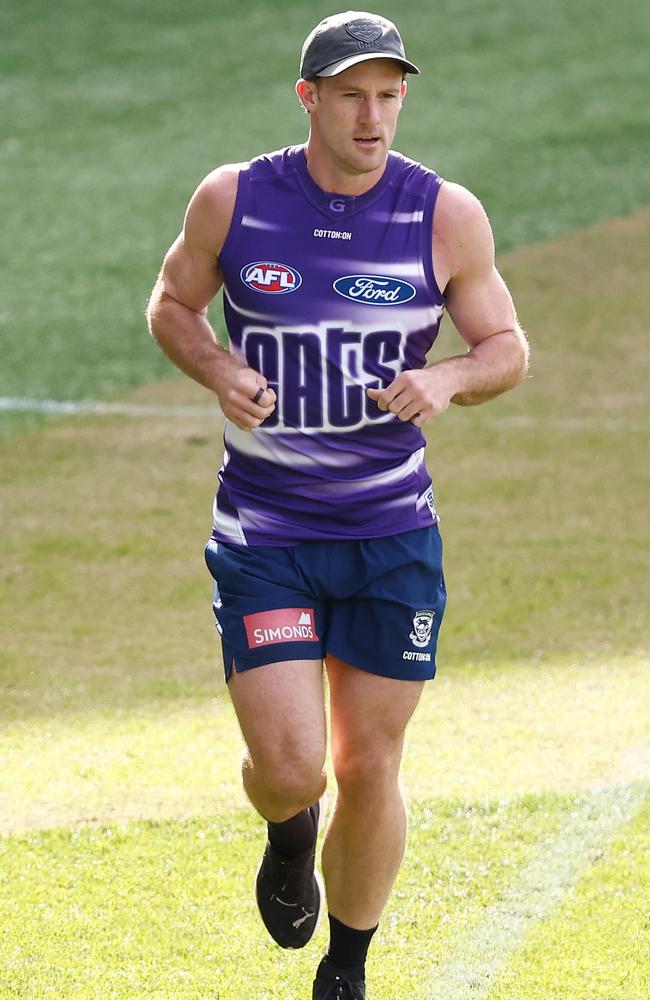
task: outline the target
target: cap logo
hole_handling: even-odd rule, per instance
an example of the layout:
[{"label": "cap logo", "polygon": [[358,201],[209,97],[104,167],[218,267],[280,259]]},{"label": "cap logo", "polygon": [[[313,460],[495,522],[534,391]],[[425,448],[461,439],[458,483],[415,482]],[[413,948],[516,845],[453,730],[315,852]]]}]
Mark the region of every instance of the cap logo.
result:
[{"label": "cap logo", "polygon": [[357,19],[346,24],[345,29],[350,36],[359,41],[365,44],[369,44],[380,38],[383,32],[381,26],[372,21],[364,19]]}]

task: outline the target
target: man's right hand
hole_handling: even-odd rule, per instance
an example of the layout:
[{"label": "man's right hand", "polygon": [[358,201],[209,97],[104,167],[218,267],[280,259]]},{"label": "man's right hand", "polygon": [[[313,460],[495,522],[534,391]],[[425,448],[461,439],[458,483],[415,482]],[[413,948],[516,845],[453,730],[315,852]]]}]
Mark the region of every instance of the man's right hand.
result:
[{"label": "man's right hand", "polygon": [[[274,411],[276,402],[276,395],[273,389],[269,388],[265,377],[250,367],[237,367],[229,371],[226,384],[216,390],[224,416],[242,430],[249,431],[260,426]],[[259,397],[260,388],[263,392]],[[259,396],[258,401],[254,400]]]}]

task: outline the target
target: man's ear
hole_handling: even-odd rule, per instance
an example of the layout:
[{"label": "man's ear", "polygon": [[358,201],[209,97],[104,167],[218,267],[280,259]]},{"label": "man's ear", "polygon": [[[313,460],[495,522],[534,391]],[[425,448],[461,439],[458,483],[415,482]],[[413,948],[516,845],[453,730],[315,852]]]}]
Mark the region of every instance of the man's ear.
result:
[{"label": "man's ear", "polygon": [[301,78],[297,82],[295,88],[296,93],[304,110],[309,113],[313,110],[317,103],[318,97],[318,92],[316,82],[312,80],[306,80]]}]

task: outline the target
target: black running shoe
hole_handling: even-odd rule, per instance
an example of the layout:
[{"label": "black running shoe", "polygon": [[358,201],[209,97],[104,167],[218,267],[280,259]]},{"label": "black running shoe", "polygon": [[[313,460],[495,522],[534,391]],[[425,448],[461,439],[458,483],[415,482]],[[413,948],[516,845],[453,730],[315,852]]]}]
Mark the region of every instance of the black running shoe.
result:
[{"label": "black running shoe", "polygon": [[[263,921],[272,938],[283,948],[296,949],[304,947],[312,937],[319,921],[324,901],[324,887],[315,867],[316,837],[313,846],[294,858],[284,858],[268,843],[256,877],[256,892],[257,904]],[[317,804],[311,808],[317,830],[320,808]]]},{"label": "black running shoe", "polygon": [[312,1000],[365,1000],[365,982],[353,982],[337,975],[329,976],[325,975],[319,970],[313,985]]}]

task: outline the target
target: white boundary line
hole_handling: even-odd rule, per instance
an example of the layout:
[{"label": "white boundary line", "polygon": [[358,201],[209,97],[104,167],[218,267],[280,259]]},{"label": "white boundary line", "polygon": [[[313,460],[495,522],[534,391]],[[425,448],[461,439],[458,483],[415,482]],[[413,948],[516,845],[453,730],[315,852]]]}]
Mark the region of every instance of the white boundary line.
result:
[{"label": "white boundary line", "polygon": [[[0,412],[35,412],[65,415],[121,415],[137,417],[193,417],[200,418],[213,417],[219,410],[216,400],[214,407],[203,405],[160,405],[88,400],[58,400],[23,397],[0,397]],[[512,416],[498,416],[482,413],[475,422],[505,429],[524,429],[546,427],[554,430],[571,431],[650,432],[650,421],[611,417],[535,417],[526,415]]]},{"label": "white boundary line", "polygon": [[133,403],[86,400],[72,400],[66,401],[17,397],[0,397],[0,411],[9,412],[36,412],[67,415],[123,415],[140,417],[159,416],[165,417],[192,416],[200,417],[213,416],[218,412],[218,403],[214,407],[195,405],[154,405]]},{"label": "white boundary line", "polygon": [[429,1000],[486,1000],[499,978],[509,957],[520,947],[525,937],[550,910],[561,902],[592,864],[595,856],[606,849],[623,827],[633,819],[648,793],[648,785],[633,784],[601,789],[584,794],[575,800],[571,813],[561,828],[539,851],[520,872],[507,891],[505,900],[488,907],[480,922],[458,941],[451,956],[443,967],[430,973],[421,996]]}]

